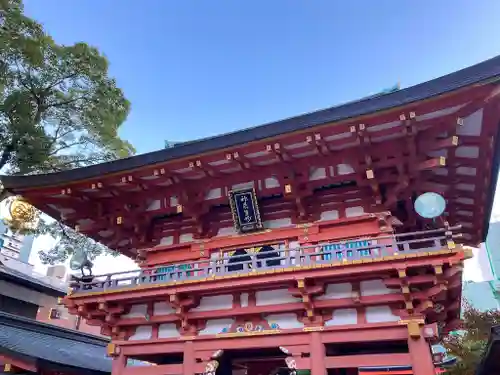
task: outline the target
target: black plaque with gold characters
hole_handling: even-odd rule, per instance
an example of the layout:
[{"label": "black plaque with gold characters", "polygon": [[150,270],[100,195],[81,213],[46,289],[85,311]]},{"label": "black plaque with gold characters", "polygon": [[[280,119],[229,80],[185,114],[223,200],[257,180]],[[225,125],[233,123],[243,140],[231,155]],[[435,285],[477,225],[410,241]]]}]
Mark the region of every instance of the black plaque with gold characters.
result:
[{"label": "black plaque with gold characters", "polygon": [[262,220],[260,215],[258,203],[255,191],[252,187],[247,189],[233,190],[228,193],[235,229],[240,233],[246,233],[259,230],[263,228]]}]

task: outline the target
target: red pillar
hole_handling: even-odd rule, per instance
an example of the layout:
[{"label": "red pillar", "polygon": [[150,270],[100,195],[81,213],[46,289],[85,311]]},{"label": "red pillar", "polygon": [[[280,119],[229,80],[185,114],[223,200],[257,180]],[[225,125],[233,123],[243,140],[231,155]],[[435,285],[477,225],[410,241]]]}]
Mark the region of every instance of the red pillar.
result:
[{"label": "red pillar", "polygon": [[325,347],[321,339],[321,332],[312,332],[310,342],[310,351],[311,375],[326,375],[326,371],[325,358],[326,354]]},{"label": "red pillar", "polygon": [[433,363],[433,359],[430,347],[428,343],[422,335],[418,338],[414,338],[410,337],[408,341],[409,352],[411,357],[412,363],[413,375],[435,375],[435,368]]},{"label": "red pillar", "polygon": [[183,366],[183,374],[181,375],[195,375],[195,355],[194,346],[192,341],[186,341],[184,344]]},{"label": "red pillar", "polygon": [[121,353],[120,354],[112,359],[112,370],[111,374],[114,375],[120,375],[123,371],[126,365],[127,359],[127,357]]}]

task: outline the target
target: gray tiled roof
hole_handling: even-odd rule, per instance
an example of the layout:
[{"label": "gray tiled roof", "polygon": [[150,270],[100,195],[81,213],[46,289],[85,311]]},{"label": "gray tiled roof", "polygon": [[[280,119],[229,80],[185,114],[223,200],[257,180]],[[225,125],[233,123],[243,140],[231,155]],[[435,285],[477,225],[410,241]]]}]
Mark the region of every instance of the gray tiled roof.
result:
[{"label": "gray tiled roof", "polygon": [[61,365],[74,367],[82,369],[107,373],[111,372],[111,360],[106,355],[106,347],[108,340],[86,334],[20,317],[0,312],[0,352],[7,351]]},{"label": "gray tiled roof", "polygon": [[5,266],[4,267],[0,261],[0,279],[6,279],[10,281],[24,286],[47,294],[61,297],[65,295],[67,291],[65,289],[56,287],[39,279]]},{"label": "gray tiled roof", "polygon": [[2,182],[5,188],[9,190],[20,189],[31,186],[45,186],[64,183],[71,180],[93,178],[103,174],[120,172],[149,165],[231,147],[296,131],[307,129],[319,125],[339,121],[393,108],[441,95],[474,84],[500,78],[500,55],[489,60],[433,80],[407,88],[382,95],[374,96],[290,118],[242,130],[217,136],[182,143],[170,148],[109,162],[72,170],[42,175],[14,176],[2,176]]}]

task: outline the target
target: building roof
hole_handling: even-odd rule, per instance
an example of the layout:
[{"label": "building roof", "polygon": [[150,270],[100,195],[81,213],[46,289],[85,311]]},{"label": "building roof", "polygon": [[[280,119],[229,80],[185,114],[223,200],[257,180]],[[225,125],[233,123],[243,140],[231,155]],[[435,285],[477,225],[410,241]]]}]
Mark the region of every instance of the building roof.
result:
[{"label": "building roof", "polygon": [[13,269],[5,266],[0,262],[0,280],[3,279],[36,291],[57,297],[63,297],[66,293],[68,291],[63,288],[59,288],[43,281],[28,274],[23,273]]},{"label": "building roof", "polygon": [[227,148],[306,129],[320,125],[335,122],[382,111],[428,99],[472,85],[494,81],[500,79],[500,55],[489,60],[433,80],[404,89],[377,96],[371,96],[367,98],[286,119],[226,134],[182,143],[170,148],[82,168],[43,175],[15,176],[2,176],[2,183],[6,189],[12,190],[55,185],[73,181],[93,178],[106,174],[122,172],[147,166]]},{"label": "building roof", "polygon": [[107,339],[39,322],[34,320],[0,312],[0,352],[6,352],[25,357],[29,357],[41,361],[69,367],[103,373],[111,373],[111,361],[106,355],[105,346],[109,343]]}]

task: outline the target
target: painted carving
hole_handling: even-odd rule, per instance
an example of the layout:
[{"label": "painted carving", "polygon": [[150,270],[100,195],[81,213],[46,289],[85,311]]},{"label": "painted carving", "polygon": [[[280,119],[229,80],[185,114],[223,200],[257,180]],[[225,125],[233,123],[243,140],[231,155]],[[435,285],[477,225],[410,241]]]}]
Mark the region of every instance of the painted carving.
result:
[{"label": "painted carving", "polygon": [[222,331],[218,334],[223,335],[235,336],[244,335],[249,335],[270,334],[279,332],[280,327],[277,323],[273,323],[269,324],[267,321],[260,319],[254,319],[256,320],[246,321],[237,320],[231,327],[222,329]]},{"label": "painted carving", "polygon": [[213,360],[208,362],[205,368],[205,375],[215,375],[217,369],[219,365],[219,363],[217,360]]}]

